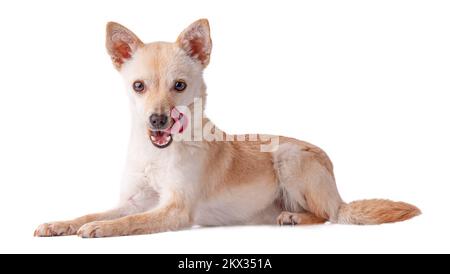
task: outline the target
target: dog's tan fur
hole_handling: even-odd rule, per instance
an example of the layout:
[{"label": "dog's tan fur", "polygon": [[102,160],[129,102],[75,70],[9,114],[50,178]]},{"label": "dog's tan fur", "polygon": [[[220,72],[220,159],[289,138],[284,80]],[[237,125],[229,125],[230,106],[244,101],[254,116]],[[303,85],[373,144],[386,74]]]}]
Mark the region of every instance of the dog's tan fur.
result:
[{"label": "dog's tan fur", "polygon": [[[114,65],[124,78],[130,98],[133,121],[128,157],[119,206],[115,209],[101,213],[87,215],[70,221],[47,223],[37,227],[35,236],[54,236],[78,234],[83,237],[101,237],[144,234],[185,228],[196,225],[273,224],[316,224],[326,222],[357,224],[376,224],[406,220],[419,214],[421,210],[409,204],[384,200],[363,200],[346,204],[341,198],[336,187],[332,163],[324,151],[314,145],[291,138],[274,136],[279,141],[278,148],[267,152],[261,151],[261,146],[268,143],[267,139],[254,140],[249,136],[227,136],[222,140],[196,140],[191,130],[202,126],[193,118],[189,125],[190,140],[175,141],[163,150],[150,145],[149,137],[148,116],[153,113],[166,113],[176,106],[184,106],[193,112],[196,98],[206,99],[206,89],[201,72],[208,65],[212,46],[208,21],[204,19],[195,22],[180,34],[175,43],[160,42],[145,44],[133,33],[117,23],[108,23],[106,47]],[[172,85],[176,79],[184,79],[189,87],[182,93],[173,92]],[[142,80],[146,86],[146,91],[138,94],[130,89],[134,80]],[[215,136],[224,136],[204,115],[202,105],[200,120],[214,131]]]}]

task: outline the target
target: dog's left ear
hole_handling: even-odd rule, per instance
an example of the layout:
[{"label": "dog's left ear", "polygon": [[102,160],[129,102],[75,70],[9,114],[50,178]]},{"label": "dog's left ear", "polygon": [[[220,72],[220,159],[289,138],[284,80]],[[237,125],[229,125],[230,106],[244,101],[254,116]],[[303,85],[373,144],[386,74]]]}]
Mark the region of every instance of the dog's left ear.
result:
[{"label": "dog's left ear", "polygon": [[144,45],[142,41],[132,32],[123,26],[117,23],[113,22],[108,22],[106,30],[106,47],[115,67],[119,70],[121,67],[121,65],[131,58],[138,48]]},{"label": "dog's left ear", "polygon": [[208,65],[212,48],[212,42],[210,36],[210,32],[209,23],[207,19],[201,19],[194,22],[181,33],[178,38],[176,43],[187,53],[190,57],[199,62],[205,67]]}]

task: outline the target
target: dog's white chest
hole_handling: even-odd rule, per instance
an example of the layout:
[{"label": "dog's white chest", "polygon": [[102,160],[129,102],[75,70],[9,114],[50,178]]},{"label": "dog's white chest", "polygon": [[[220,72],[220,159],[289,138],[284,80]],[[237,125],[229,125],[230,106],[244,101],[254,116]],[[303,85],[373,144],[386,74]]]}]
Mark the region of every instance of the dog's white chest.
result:
[{"label": "dog's white chest", "polygon": [[[201,157],[185,153],[176,152],[178,153],[173,153],[160,157],[149,159],[146,163],[144,169],[144,175],[147,185],[159,192],[163,192],[166,190],[173,190],[175,189],[183,195],[191,195],[192,189],[199,184],[200,177],[202,173],[202,162]],[[187,197],[188,199],[194,197]]]},{"label": "dog's white chest", "polygon": [[167,176],[166,170],[168,167],[167,168],[167,163],[164,163],[156,161],[149,161],[145,167],[144,170],[144,176],[146,184],[150,187],[154,189],[159,192],[161,191],[163,186],[166,184]]}]

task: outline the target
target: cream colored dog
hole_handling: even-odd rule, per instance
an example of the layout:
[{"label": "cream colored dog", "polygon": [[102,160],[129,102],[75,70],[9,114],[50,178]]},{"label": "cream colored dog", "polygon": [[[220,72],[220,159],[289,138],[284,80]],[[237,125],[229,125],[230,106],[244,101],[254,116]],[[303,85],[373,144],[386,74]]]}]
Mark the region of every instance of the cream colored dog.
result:
[{"label": "cream colored dog", "polygon": [[133,33],[117,23],[108,23],[107,28],[106,46],[114,65],[124,79],[130,99],[132,118],[132,130],[120,201],[117,208],[101,213],[91,214],[68,221],[41,224],[35,231],[35,236],[57,236],[77,234],[82,237],[103,237],[144,234],[188,228],[194,225],[210,226],[256,224],[314,224],[327,222],[349,224],[376,224],[406,220],[420,214],[419,209],[409,204],[384,200],[364,200],[348,203],[343,202],[337,190],[331,161],[321,149],[308,143],[287,137],[246,135],[238,136],[227,135],[215,127],[203,114],[206,90],[202,74],[209,62],[212,46],[208,21],[204,19],[195,22],[183,31],[174,43],[158,42],[145,44]]}]

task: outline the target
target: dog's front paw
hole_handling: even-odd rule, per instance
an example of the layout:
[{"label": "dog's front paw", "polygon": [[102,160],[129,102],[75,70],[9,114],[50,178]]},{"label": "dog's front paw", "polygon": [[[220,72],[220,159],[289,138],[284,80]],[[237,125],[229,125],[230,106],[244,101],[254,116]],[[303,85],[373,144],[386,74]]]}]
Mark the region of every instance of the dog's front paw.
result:
[{"label": "dog's front paw", "polygon": [[69,221],[66,221],[62,222],[57,222],[47,223],[41,224],[35,231],[33,236],[40,237],[63,236],[71,235],[75,235],[78,229],[77,225]]},{"label": "dog's front paw", "polygon": [[94,222],[88,223],[84,225],[78,230],[77,235],[83,238],[94,238],[105,237],[118,236],[113,234],[112,226],[108,225],[108,221],[96,221]]}]

